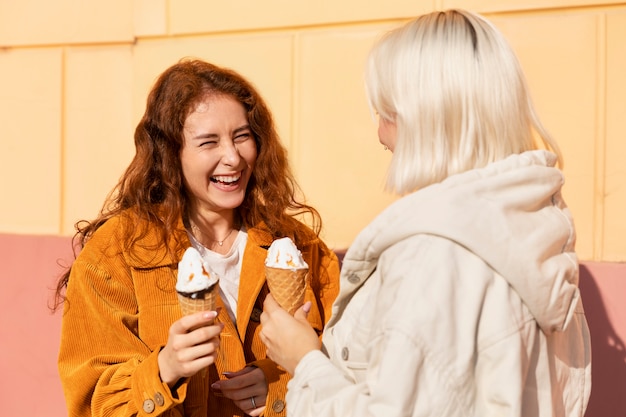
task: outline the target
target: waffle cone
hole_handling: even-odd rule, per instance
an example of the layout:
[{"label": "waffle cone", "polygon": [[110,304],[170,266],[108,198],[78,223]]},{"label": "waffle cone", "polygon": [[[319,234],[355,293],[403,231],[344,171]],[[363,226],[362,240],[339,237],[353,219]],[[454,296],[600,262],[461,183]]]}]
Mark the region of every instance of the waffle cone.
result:
[{"label": "waffle cone", "polygon": [[178,294],[179,304],[183,315],[189,315],[197,312],[206,311],[214,311],[216,307],[216,301],[218,290],[217,291],[218,286],[216,284],[213,289],[204,293],[204,298],[191,298],[179,293]]},{"label": "waffle cone", "polygon": [[265,269],[267,282],[271,293],[279,304],[283,308],[293,315],[297,309],[303,305],[306,286],[306,277],[308,273],[308,268],[302,269],[288,269],[268,267],[266,265]]}]

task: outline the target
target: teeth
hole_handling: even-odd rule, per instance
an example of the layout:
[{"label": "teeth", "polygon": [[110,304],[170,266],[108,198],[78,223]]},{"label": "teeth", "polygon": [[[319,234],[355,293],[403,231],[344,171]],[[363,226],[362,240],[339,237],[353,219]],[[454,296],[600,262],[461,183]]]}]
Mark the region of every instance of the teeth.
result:
[{"label": "teeth", "polygon": [[224,183],[232,183],[238,181],[240,178],[240,176],[215,176],[211,178],[215,181],[218,181]]}]

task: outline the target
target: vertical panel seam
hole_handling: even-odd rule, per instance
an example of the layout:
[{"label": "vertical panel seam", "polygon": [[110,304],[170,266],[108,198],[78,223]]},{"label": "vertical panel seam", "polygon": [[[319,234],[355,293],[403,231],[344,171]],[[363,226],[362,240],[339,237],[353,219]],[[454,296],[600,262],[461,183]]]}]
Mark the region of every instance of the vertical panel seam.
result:
[{"label": "vertical panel seam", "polygon": [[67,48],[63,47],[61,51],[60,86],[60,111],[61,115],[60,130],[60,152],[59,193],[59,205],[58,234],[62,236],[65,229],[66,201],[66,183],[67,171],[66,167],[67,159],[67,147],[66,135],[67,131],[66,126],[67,119],[66,98],[66,87],[67,79],[66,70]]},{"label": "vertical panel seam", "polygon": [[171,20],[172,8],[170,0],[165,0],[165,30],[166,36],[172,36],[172,25]]},{"label": "vertical panel seam", "polygon": [[597,62],[596,66],[597,76],[597,82],[596,89],[597,93],[596,112],[596,132],[594,144],[595,159],[594,182],[595,193],[594,198],[594,203],[593,234],[594,238],[593,247],[593,254],[594,260],[601,261],[604,255],[604,243],[605,231],[604,226],[606,195],[605,183],[606,181],[606,131],[607,69],[607,19],[606,12],[601,12],[597,18]]},{"label": "vertical panel seam", "polygon": [[289,154],[293,172],[296,177],[297,184],[300,184],[300,176],[301,172],[300,155],[301,148],[298,146],[297,133],[299,129],[301,103],[298,99],[300,94],[299,81],[299,77],[300,65],[298,64],[300,59],[300,36],[299,32],[294,32],[291,38],[291,54],[290,101],[290,116],[289,120],[290,126],[289,132],[290,136],[289,141]]}]

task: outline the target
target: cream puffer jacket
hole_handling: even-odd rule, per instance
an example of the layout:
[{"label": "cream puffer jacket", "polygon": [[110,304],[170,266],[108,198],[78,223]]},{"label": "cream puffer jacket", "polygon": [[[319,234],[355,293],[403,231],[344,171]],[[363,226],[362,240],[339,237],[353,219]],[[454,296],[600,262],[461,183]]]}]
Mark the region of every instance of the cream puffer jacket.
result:
[{"label": "cream puffer jacket", "polygon": [[572,218],[561,197],[562,173],[554,167],[555,156],[543,150],[513,156],[483,168],[460,174],[396,201],[359,234],[345,257],[341,275],[341,288],[323,337],[323,349],[304,356],[288,386],[287,407],[289,416],[362,417],[431,416],[442,417],[467,416],[582,417],[591,391],[590,339],[578,286],[578,263],[574,250],[575,236]]}]

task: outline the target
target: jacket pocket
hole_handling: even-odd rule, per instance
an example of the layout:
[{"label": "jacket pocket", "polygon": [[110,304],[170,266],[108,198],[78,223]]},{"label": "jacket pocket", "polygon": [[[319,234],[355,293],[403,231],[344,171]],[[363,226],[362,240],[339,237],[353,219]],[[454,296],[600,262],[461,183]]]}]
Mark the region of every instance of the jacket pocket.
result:
[{"label": "jacket pocket", "polygon": [[148,269],[132,269],[131,272],[135,288],[135,293],[137,304],[137,324],[136,332],[138,336],[152,351],[167,341],[169,329],[172,323],[181,317],[181,313],[175,289],[175,278],[170,267],[157,267]]}]

